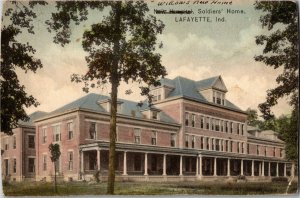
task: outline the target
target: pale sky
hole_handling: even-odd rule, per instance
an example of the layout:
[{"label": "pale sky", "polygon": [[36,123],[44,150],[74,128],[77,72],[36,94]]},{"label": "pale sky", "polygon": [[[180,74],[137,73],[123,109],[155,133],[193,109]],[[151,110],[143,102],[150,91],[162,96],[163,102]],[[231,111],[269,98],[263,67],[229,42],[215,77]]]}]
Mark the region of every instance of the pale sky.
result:
[{"label": "pale sky", "polygon": [[[174,78],[179,75],[195,80],[200,80],[221,74],[228,91],[225,97],[245,111],[248,107],[256,109],[258,104],[264,102],[266,95],[266,90],[276,87],[275,78],[281,73],[280,69],[275,70],[259,62],[255,62],[254,56],[261,54],[263,47],[255,45],[255,36],[264,32],[258,20],[262,13],[254,9],[252,1],[233,1],[232,5],[192,5],[170,6],[158,6],[156,2],[149,3],[150,13],[163,21],[166,25],[163,34],[159,36],[165,47],[159,51],[162,56],[162,63],[166,67],[168,74],[167,78]],[[82,89],[82,84],[71,83],[70,76],[74,73],[83,74],[87,69],[85,58],[86,54],[81,47],[81,37],[84,30],[89,28],[91,23],[101,20],[103,13],[93,12],[88,21],[85,25],[73,26],[72,42],[64,48],[52,42],[52,36],[47,31],[43,21],[48,18],[54,6],[51,4],[46,7],[36,8],[40,20],[36,22],[35,35],[22,34],[19,40],[24,41],[29,41],[37,51],[36,57],[40,58],[44,67],[35,73],[29,72],[25,74],[22,70],[18,70],[20,82],[25,85],[27,93],[32,94],[42,104],[36,108],[32,107],[27,109],[27,114],[38,110],[50,112],[87,94]],[[139,101],[145,99],[139,95],[139,90],[135,84],[127,85],[122,84],[119,93],[119,97],[135,101]],[[277,116],[290,113],[290,108],[284,98],[272,109]],[[194,14],[154,14],[154,9],[193,10]],[[176,22],[181,17],[209,17],[213,22]],[[108,85],[102,89],[91,89],[91,92],[107,95],[110,91]],[[205,10],[220,10],[222,14],[198,14],[198,9]],[[244,14],[227,14],[227,9],[238,10],[243,10]],[[225,18],[226,22],[215,22],[215,17]],[[135,92],[128,96],[124,90],[130,88]]]}]

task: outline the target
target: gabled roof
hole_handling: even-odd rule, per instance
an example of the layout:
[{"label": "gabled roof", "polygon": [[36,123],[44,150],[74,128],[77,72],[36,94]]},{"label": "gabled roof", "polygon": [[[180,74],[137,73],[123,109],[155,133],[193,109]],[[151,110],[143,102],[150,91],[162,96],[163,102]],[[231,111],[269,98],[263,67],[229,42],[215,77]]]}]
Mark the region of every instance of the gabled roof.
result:
[{"label": "gabled roof", "polygon": [[20,125],[30,126],[34,126],[34,125],[33,121],[37,119],[46,115],[48,113],[46,112],[41,111],[37,111],[29,115],[29,119],[30,117],[29,121],[25,122],[20,120],[18,123]]},{"label": "gabled roof", "polygon": [[[45,117],[49,117],[63,113],[73,110],[90,110],[94,112],[105,113],[109,113],[107,110],[100,105],[101,101],[108,102],[109,102],[110,97],[98,94],[92,93],[86,95],[57,109],[47,114]],[[143,118],[143,116],[140,110],[148,108],[148,105],[144,103],[141,107],[139,107],[137,102],[135,102],[123,99],[118,99],[118,102],[122,103],[121,112],[118,112],[119,115],[123,115],[133,117],[132,112],[133,110],[135,113],[135,118]],[[172,119],[172,118],[161,112],[160,116],[160,120],[164,122],[175,124],[177,124],[177,122]]]},{"label": "gabled roof", "polygon": [[[223,91],[227,92],[227,88],[226,88],[221,76],[217,76],[209,78],[199,81],[194,81],[190,79],[179,76],[173,79],[169,79],[165,78],[160,80],[161,84],[161,86],[167,85],[168,86],[174,87],[174,88],[167,97],[167,99],[170,98],[168,99],[179,97],[183,97],[189,99],[195,100],[203,103],[207,103],[215,105],[214,103],[207,101],[205,97],[198,91],[210,88],[216,88],[216,83],[220,83],[224,85],[224,89]],[[226,105],[220,107],[224,107],[239,111],[245,113],[241,109],[231,102],[230,101],[226,99]]]}]

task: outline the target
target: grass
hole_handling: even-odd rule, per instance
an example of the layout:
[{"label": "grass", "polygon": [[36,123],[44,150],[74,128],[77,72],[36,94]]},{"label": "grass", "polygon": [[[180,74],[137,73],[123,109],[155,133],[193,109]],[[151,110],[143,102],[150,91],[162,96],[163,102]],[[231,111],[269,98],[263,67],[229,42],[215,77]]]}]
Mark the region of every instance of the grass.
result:
[{"label": "grass", "polygon": [[[206,182],[202,182],[198,182],[170,183],[130,182],[116,182],[115,189],[115,194],[120,195],[170,195],[174,194],[178,195],[183,194],[192,194],[215,195],[246,195],[269,194],[285,194],[287,183],[283,182],[263,183],[264,182],[250,183],[226,183]],[[22,196],[26,195],[39,196],[64,195],[104,195],[106,192],[106,183],[93,184],[89,184],[85,182],[80,182],[60,183],[58,186],[58,192],[54,194],[54,188],[53,183],[43,182],[22,182],[20,183],[11,183],[3,187],[4,194],[10,196]],[[297,183],[293,183],[289,190],[289,193],[296,193],[298,189]]]}]

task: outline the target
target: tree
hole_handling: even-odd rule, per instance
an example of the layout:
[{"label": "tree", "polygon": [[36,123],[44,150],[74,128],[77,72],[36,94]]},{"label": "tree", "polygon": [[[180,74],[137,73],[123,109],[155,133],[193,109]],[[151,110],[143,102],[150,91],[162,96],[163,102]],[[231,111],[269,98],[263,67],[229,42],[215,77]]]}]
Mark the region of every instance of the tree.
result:
[{"label": "tree", "polygon": [[[157,42],[156,34],[161,34],[164,27],[163,23],[153,16],[146,14],[149,10],[146,3],[142,2],[100,1],[89,1],[85,2],[56,2],[57,13],[53,13],[51,18],[47,23],[49,26],[49,31],[53,30],[57,32],[54,38],[54,42],[63,46],[70,42],[71,29],[70,24],[72,20],[77,25],[88,19],[88,14],[90,10],[98,10],[101,14],[108,13],[98,23],[91,25],[91,29],[84,31],[82,44],[83,48],[89,55],[85,57],[88,65],[88,72],[81,76],[77,74],[72,76],[72,81],[85,83],[83,90],[88,92],[90,87],[98,86],[109,83],[111,84],[110,144],[109,147],[109,169],[107,191],[108,194],[114,194],[115,168],[115,163],[116,121],[118,89],[120,82],[123,81],[127,83],[132,82],[136,82],[140,83],[141,95],[147,95],[151,104],[151,96],[149,93],[149,86],[157,86],[160,84],[158,79],[166,75],[166,70],[161,64],[161,55],[154,51],[159,47],[163,46]],[[108,12],[103,11],[104,7]]]},{"label": "tree", "polygon": [[60,148],[59,144],[52,144],[52,142],[49,146],[49,149],[51,156],[50,158],[51,160],[54,164],[54,180],[55,192],[57,192],[57,183],[56,179],[57,165],[56,163],[59,159],[61,154],[60,149]]},{"label": "tree", "polygon": [[19,120],[26,121],[30,120],[23,107],[37,106],[39,104],[33,96],[26,93],[24,85],[21,85],[15,70],[19,68],[26,72],[31,71],[36,72],[37,69],[42,68],[42,64],[40,60],[34,57],[36,50],[28,43],[21,43],[16,38],[23,30],[27,30],[29,34],[34,34],[34,27],[32,21],[37,17],[33,9],[37,4],[41,5],[45,5],[45,2],[31,2],[27,3],[23,2],[12,1],[3,3],[3,11],[1,31],[1,75],[0,79],[1,93],[1,131],[7,134],[12,134],[12,129],[17,127]]},{"label": "tree", "polygon": [[298,8],[296,2],[290,1],[256,1],[255,6],[256,10],[261,10],[266,13],[259,19],[263,28],[267,27],[270,34],[264,35],[256,36],[256,43],[259,45],[264,45],[263,55],[255,56],[255,60],[262,62],[275,69],[283,66],[283,73],[278,76],[276,81],[279,85],[275,88],[267,91],[266,102],[259,105],[259,108],[262,113],[265,120],[271,120],[274,116],[270,108],[277,104],[278,99],[284,97],[289,96],[290,98],[289,103],[293,108],[290,125],[286,126],[288,129],[282,137],[285,137],[287,157],[292,160],[297,160],[297,156],[295,152],[297,153],[297,139],[290,140],[291,137],[298,138],[298,97],[299,89],[298,85],[299,75],[299,70],[298,65],[299,61],[298,30]]}]

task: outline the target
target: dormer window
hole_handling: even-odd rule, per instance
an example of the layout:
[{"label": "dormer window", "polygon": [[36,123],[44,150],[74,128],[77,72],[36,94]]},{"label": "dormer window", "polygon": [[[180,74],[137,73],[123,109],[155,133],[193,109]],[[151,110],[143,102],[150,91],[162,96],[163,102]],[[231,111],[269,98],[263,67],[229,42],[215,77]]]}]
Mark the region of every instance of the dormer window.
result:
[{"label": "dormer window", "polygon": [[213,103],[221,105],[224,105],[224,101],[225,95],[223,92],[217,91],[214,90],[213,93]]},{"label": "dormer window", "polygon": [[[111,110],[111,99],[104,99],[106,100],[102,100],[98,101],[98,105],[99,104],[108,112],[112,111]],[[120,113],[122,109],[122,103],[124,102],[118,101],[117,102],[117,112]]]},{"label": "dormer window", "polygon": [[152,97],[152,102],[160,101],[162,99],[161,94],[162,96],[161,91],[161,89],[157,89],[152,91],[153,99]]},{"label": "dormer window", "polygon": [[158,112],[156,111],[152,111],[152,119],[153,119],[157,120],[158,118]]}]

